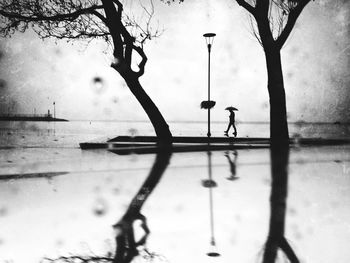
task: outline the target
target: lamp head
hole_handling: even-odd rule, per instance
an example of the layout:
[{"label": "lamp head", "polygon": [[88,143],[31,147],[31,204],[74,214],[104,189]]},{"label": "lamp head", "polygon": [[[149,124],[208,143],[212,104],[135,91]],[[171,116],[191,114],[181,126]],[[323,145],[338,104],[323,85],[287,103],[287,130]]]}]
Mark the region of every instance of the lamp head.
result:
[{"label": "lamp head", "polygon": [[208,47],[209,52],[210,52],[214,39],[214,37],[217,35],[214,33],[207,33],[203,34],[203,37],[205,37],[206,43]]}]

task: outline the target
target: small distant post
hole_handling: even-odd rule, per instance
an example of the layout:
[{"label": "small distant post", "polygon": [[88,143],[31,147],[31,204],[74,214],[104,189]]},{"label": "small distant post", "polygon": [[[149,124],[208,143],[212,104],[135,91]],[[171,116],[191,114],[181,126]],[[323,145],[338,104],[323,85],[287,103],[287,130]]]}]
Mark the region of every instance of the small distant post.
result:
[{"label": "small distant post", "polygon": [[54,112],[54,117],[56,120],[56,113],[55,106],[55,102],[53,102]]},{"label": "small distant post", "polygon": [[[211,48],[213,44],[214,38],[217,35],[214,33],[206,33],[203,35],[205,38],[208,50],[208,109],[208,129],[207,136],[210,137],[211,137],[210,126],[210,108],[214,106],[210,101],[210,60]],[[211,105],[213,106],[210,106]]]}]

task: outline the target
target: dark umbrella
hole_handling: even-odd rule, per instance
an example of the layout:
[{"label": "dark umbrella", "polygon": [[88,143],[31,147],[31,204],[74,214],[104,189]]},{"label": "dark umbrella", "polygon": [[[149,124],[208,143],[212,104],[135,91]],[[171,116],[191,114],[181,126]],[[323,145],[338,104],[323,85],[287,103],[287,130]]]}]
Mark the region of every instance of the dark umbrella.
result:
[{"label": "dark umbrella", "polygon": [[234,111],[238,111],[238,109],[232,106],[228,107],[226,107],[225,110]]}]

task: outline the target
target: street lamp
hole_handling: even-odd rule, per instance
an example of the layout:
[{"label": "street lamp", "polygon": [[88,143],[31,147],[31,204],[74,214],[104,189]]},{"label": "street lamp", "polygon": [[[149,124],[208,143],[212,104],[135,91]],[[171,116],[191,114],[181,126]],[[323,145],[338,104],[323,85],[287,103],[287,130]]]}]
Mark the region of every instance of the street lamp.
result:
[{"label": "street lamp", "polygon": [[214,33],[206,33],[203,35],[205,38],[208,50],[208,100],[205,104],[205,102],[202,102],[202,108],[204,108],[208,109],[208,129],[207,136],[210,137],[211,137],[210,126],[210,109],[215,106],[215,101],[211,101],[210,98],[210,58],[211,48],[213,44],[214,38],[217,35]]}]

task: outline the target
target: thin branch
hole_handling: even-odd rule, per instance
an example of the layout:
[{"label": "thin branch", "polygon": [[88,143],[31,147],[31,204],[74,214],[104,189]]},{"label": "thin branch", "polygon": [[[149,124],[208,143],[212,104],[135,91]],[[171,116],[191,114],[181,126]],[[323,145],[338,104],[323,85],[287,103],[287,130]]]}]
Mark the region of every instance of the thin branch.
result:
[{"label": "thin branch", "polygon": [[299,1],[294,8],[291,9],[288,15],[288,19],[287,20],[286,25],[279,37],[277,38],[276,43],[276,44],[280,50],[281,49],[285,43],[289,36],[299,16],[304,8],[311,0],[306,0],[302,1]]},{"label": "thin branch", "polygon": [[251,28],[251,32],[254,37],[255,38],[256,38],[260,45],[263,47],[261,39],[259,33],[257,29],[256,22],[254,21],[252,16],[250,14],[249,16],[249,20]]},{"label": "thin branch", "polygon": [[17,13],[9,12],[3,11],[5,10],[0,10],[0,15],[1,15],[8,18],[25,20],[34,22],[39,21],[58,21],[69,20],[73,20],[79,17],[80,15],[85,14],[91,14],[92,12],[103,8],[103,6],[99,5],[101,6],[92,6],[88,8],[84,8],[71,13],[63,14],[59,14],[52,16],[48,16],[37,14],[29,16],[21,15]]},{"label": "thin branch", "polygon": [[94,10],[90,13],[96,16],[105,24],[107,24],[107,20],[102,14],[95,10]]},{"label": "thin branch", "polygon": [[237,3],[244,8],[254,16],[255,16],[255,14],[256,12],[254,7],[244,0],[236,0]]},{"label": "thin branch", "polygon": [[61,256],[57,258],[53,259],[54,258],[44,258],[42,262],[51,262],[56,263],[54,262],[76,263],[80,262],[83,263],[87,263],[100,262],[98,263],[107,262],[112,262],[113,260],[113,258],[109,257],[89,256],[83,257],[85,256],[75,256],[71,255],[73,256]]},{"label": "thin branch", "polygon": [[121,20],[122,18],[122,16],[123,6],[121,2],[117,0],[111,0],[117,5],[118,9],[117,11],[118,17],[118,19]]}]

